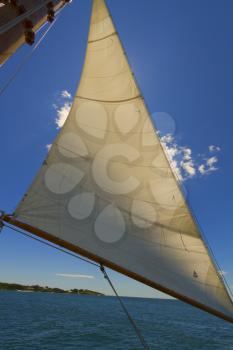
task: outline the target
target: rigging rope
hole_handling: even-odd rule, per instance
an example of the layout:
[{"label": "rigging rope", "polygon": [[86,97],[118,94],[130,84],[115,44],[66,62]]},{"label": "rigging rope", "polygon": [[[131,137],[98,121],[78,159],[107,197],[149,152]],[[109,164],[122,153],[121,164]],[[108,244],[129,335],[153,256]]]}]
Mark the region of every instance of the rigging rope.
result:
[{"label": "rigging rope", "polygon": [[61,252],[76,258],[80,260],[90,264],[96,267],[100,268],[101,272],[103,273],[104,277],[107,281],[112,289],[120,304],[127,317],[133,328],[137,336],[141,343],[142,347],[146,350],[150,350],[150,349],[136,324],[126,307],[121,298],[118,294],[105,269],[103,265],[102,264],[98,264],[80,256],[64,249],[54,245],[48,242],[36,237],[17,228],[7,224],[1,220],[1,215],[0,218],[0,230],[5,227],[10,229],[28,238],[30,238],[45,245],[55,249]]},{"label": "rigging rope", "polygon": [[36,50],[44,39],[50,30],[56,22],[59,17],[57,17],[49,26],[45,32],[43,34],[38,41],[33,47],[31,51],[26,55],[16,68],[12,75],[9,78],[6,82],[0,89],[0,96],[3,94],[15,78],[17,75],[29,60],[30,59],[32,55]]},{"label": "rigging rope", "polygon": [[140,341],[142,346],[145,350],[149,350],[149,347],[146,342],[143,336],[140,331],[135,322],[131,316],[122,300],[118,294],[106,271],[103,265],[100,265],[100,269],[104,276],[104,277],[108,282],[118,300],[122,308],[126,315],[134,330]]},{"label": "rigging rope", "polygon": [[28,238],[30,238],[41,243],[45,245],[53,248],[59,251],[76,258],[92,265],[99,268],[99,265],[76,254],[68,251],[64,249],[54,245],[48,242],[36,237],[29,234],[21,230],[11,226],[5,223],[2,223],[1,218],[0,221],[3,225],[3,227],[6,227]]}]

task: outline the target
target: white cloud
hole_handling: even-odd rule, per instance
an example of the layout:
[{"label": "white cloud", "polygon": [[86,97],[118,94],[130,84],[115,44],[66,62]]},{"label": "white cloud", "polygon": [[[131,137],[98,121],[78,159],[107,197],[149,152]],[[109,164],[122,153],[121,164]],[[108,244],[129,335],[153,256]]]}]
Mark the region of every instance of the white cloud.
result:
[{"label": "white cloud", "polygon": [[161,138],[161,143],[170,161],[171,166],[178,180],[182,181],[183,179],[183,177],[181,173],[181,170],[178,163],[176,158],[180,152],[179,148],[175,142],[174,138],[171,134],[167,134]]},{"label": "white cloud", "polygon": [[198,168],[199,172],[203,175],[205,174],[207,169],[206,169],[204,164],[200,165]]},{"label": "white cloud", "polygon": [[177,161],[173,159],[171,162],[171,166],[176,177],[179,181],[183,181],[184,180],[180,169],[178,165],[178,162]]},{"label": "white cloud", "polygon": [[183,148],[184,158],[184,160],[189,161],[193,158],[191,158],[192,152],[190,148],[189,148]]},{"label": "white cloud", "polygon": [[52,144],[47,144],[46,147],[48,151],[49,152],[52,146]]},{"label": "white cloud", "polygon": [[166,134],[168,135],[163,136],[161,139],[162,142],[167,143],[165,144],[172,143],[174,141],[174,137],[170,134]]},{"label": "white cloud", "polygon": [[[205,154],[194,157],[193,154],[192,149],[188,147],[179,145],[172,134],[168,134],[160,138],[163,146],[170,161],[170,163],[178,179],[182,181],[193,178],[198,175],[206,175],[214,172],[218,170],[216,166],[218,159],[215,155],[208,158]],[[220,147],[214,146],[213,145],[208,147],[209,152],[215,152],[220,151]]]},{"label": "white cloud", "polygon": [[172,160],[176,155],[178,155],[179,151],[179,149],[175,146],[170,147],[165,144],[166,149],[167,153]]},{"label": "white cloud", "polygon": [[218,170],[218,167],[217,169],[216,165],[218,161],[218,159],[215,155],[214,157],[211,157],[205,160],[205,163],[201,164],[198,168],[199,171],[201,175],[205,175],[209,174]]},{"label": "white cloud", "polygon": [[196,172],[194,160],[192,158],[192,151],[190,148],[181,146],[178,145],[175,139],[171,134],[167,134],[161,138],[161,141],[163,146],[170,161],[172,167],[175,173],[177,178],[181,181],[183,181],[196,175]]},{"label": "white cloud", "polygon": [[219,162],[218,161],[218,159],[215,155],[214,157],[212,157],[208,159],[207,160],[206,162],[209,167],[213,167],[215,163]]},{"label": "white cloud", "polygon": [[209,147],[209,151],[212,152],[218,152],[222,149],[219,147],[214,145],[210,145]]},{"label": "white cloud", "polygon": [[57,99],[56,103],[53,104],[53,107],[56,111],[57,115],[55,119],[55,123],[56,123],[58,129],[62,128],[66,120],[72,105],[72,103],[67,101],[67,100],[72,98],[72,96],[67,90],[63,90],[60,94],[61,97],[66,100],[66,101]]},{"label": "white cloud", "polygon": [[61,97],[69,99],[71,99],[72,96],[71,93],[70,94],[67,90],[63,90],[61,93]]},{"label": "white cloud", "polygon": [[57,273],[56,272],[56,276],[68,278],[77,278],[90,279],[94,279],[94,276],[90,275],[87,275],[73,274]]},{"label": "white cloud", "polygon": [[[194,164],[192,160],[188,160],[190,161],[184,161],[180,162],[181,167],[183,168],[187,175],[187,176],[192,177],[196,175],[196,170]],[[185,160],[185,155],[184,158]]]},{"label": "white cloud", "polygon": [[65,102],[63,106],[59,107],[58,107],[54,105],[54,109],[55,108],[57,112],[57,116],[55,120],[55,122],[57,126],[58,130],[60,127],[61,129],[64,124],[67,118],[70,111],[71,107],[72,104],[69,102]]}]

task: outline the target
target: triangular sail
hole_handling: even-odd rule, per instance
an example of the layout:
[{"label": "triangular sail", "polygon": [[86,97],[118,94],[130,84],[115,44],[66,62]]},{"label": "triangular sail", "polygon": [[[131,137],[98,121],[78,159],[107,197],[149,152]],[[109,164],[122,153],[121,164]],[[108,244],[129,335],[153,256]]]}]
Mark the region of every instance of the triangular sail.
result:
[{"label": "triangular sail", "polygon": [[227,320],[233,322],[233,303],[214,264],[192,216],[155,131],[148,112],[130,67],[104,0],[94,0],[85,62],[80,84],[75,97],[68,119],[54,143],[47,158],[32,185],[17,209],[12,220],[33,229],[35,233],[45,237],[72,250],[79,252],[129,276]]}]

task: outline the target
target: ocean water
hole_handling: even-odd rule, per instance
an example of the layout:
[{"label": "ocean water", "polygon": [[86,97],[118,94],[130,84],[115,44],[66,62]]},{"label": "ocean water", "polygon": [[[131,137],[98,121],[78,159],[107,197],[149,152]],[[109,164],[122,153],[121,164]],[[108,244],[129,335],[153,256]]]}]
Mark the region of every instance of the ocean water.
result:
[{"label": "ocean water", "polygon": [[[115,298],[111,297],[78,296],[74,295],[37,293],[0,292],[0,350],[60,350],[105,349],[140,350],[141,347],[126,317]],[[227,323],[178,301],[134,298],[124,298],[124,301],[142,332],[151,349],[170,350],[233,350],[233,325]]]}]

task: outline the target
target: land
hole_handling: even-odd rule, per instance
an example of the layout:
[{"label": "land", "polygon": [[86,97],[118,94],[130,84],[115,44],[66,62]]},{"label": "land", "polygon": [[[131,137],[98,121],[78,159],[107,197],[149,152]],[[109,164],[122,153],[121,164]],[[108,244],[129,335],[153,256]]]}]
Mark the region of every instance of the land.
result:
[{"label": "land", "polygon": [[10,291],[29,292],[33,292],[60,293],[69,294],[88,295],[99,296],[103,296],[104,294],[94,291],[83,289],[77,289],[65,290],[58,288],[54,288],[46,286],[45,287],[37,285],[30,285],[32,286],[18,284],[16,283],[8,283],[0,282],[0,291]]}]

